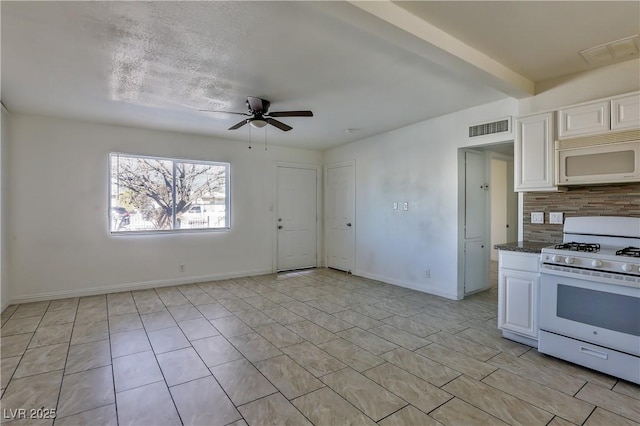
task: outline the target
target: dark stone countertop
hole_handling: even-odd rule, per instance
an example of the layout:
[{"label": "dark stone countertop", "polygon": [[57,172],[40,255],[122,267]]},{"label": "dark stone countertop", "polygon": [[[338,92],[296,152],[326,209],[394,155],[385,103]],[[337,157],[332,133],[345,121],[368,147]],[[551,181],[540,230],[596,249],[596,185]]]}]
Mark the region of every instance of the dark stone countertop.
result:
[{"label": "dark stone countertop", "polygon": [[540,253],[542,248],[552,246],[555,244],[553,243],[545,242],[523,241],[518,241],[516,242],[510,242],[502,244],[497,244],[493,247],[499,250],[519,252],[532,253]]}]

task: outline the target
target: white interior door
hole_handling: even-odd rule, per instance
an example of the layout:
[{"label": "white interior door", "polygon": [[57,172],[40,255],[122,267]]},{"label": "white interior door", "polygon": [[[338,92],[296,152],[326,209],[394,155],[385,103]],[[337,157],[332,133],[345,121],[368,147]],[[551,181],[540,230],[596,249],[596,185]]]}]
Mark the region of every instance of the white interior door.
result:
[{"label": "white interior door", "polygon": [[327,230],[326,234],[327,266],[332,268],[349,272],[354,269],[355,243],[355,177],[353,164],[327,167],[325,191],[326,195],[326,222]]},{"label": "white interior door", "polygon": [[465,196],[464,271],[464,288],[465,294],[476,292],[488,288],[489,284],[489,273],[488,266],[489,260],[487,242],[488,215],[487,213],[488,191],[485,154],[480,152],[465,151]]},{"label": "white interior door", "polygon": [[317,267],[317,170],[313,169],[278,166],[277,171],[277,270],[279,271]]}]

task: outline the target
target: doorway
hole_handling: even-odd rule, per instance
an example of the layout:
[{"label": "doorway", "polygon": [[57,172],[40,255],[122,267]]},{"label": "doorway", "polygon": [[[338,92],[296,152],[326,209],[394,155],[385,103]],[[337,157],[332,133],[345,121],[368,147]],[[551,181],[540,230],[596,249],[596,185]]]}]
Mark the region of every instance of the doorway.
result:
[{"label": "doorway", "polygon": [[467,295],[488,289],[495,284],[490,278],[490,271],[495,268],[492,262],[497,262],[497,253],[493,245],[517,240],[518,196],[514,191],[513,178],[513,141],[498,144],[459,150],[460,163],[459,168],[459,204],[460,208],[459,221],[460,236],[459,241],[459,294]]},{"label": "doorway", "polygon": [[277,168],[277,205],[276,212],[277,252],[276,271],[284,271],[317,267],[317,230],[318,216],[317,212],[318,180],[318,169],[313,166],[308,167],[300,166],[279,166]]}]

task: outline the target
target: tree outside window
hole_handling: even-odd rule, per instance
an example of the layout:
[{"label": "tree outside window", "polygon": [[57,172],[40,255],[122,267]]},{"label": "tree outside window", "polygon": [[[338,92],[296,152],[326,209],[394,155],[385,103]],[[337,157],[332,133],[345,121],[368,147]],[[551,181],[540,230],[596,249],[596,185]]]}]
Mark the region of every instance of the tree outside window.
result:
[{"label": "tree outside window", "polygon": [[218,229],[229,228],[229,163],[191,161],[139,156],[114,153],[110,155],[111,171],[111,231],[117,233],[143,231],[171,231],[187,229]]}]

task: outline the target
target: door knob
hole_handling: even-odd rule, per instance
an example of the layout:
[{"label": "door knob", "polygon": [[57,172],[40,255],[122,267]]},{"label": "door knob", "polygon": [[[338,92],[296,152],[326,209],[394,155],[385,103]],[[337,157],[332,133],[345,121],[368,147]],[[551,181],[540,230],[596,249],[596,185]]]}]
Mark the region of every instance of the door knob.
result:
[{"label": "door knob", "polygon": [[281,222],[282,220],[282,218],[278,218],[278,222]]},{"label": "door knob", "polygon": [[278,229],[282,229],[283,227],[284,226],[280,225],[279,224]]},{"label": "door knob", "polygon": [[351,223],[347,223],[346,225],[347,227],[351,227],[353,225]]}]

